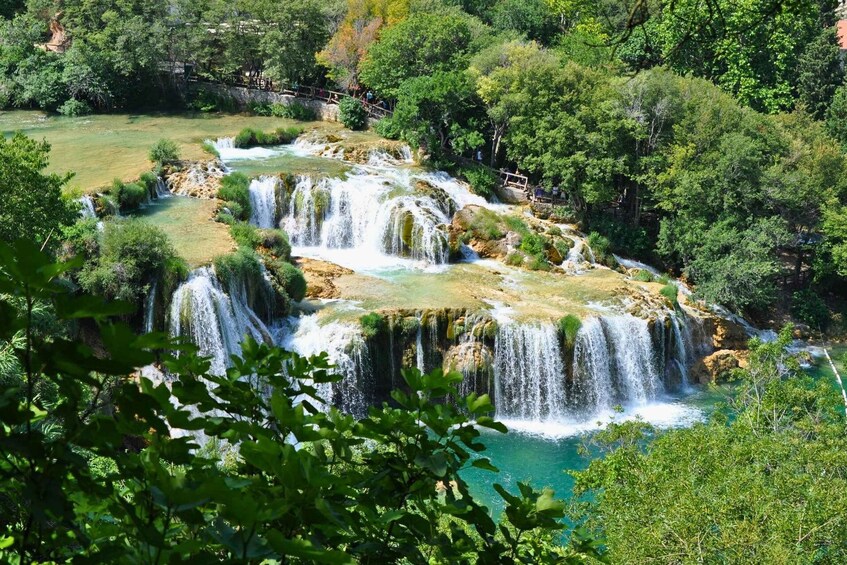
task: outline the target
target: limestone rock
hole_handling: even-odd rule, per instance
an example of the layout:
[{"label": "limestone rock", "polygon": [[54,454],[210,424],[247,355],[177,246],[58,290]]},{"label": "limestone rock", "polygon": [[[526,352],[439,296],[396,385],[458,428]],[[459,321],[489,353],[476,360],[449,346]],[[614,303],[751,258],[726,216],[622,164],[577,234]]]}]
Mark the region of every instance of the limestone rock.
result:
[{"label": "limestone rock", "polygon": [[339,297],[339,293],[333,281],[341,276],[354,273],[352,270],[331,263],[318,260],[303,258],[297,258],[295,264],[303,272],[307,285],[306,297],[314,299],[326,299]]},{"label": "limestone rock", "polygon": [[736,323],[722,318],[714,318],[713,344],[716,350],[723,350],[727,349],[734,350],[740,350],[747,349],[747,343],[749,338],[743,327]]},{"label": "limestone rock", "polygon": [[210,161],[192,162],[183,162],[166,169],[163,173],[166,183],[173,194],[197,198],[212,199],[216,198],[225,170],[223,163],[215,159]]},{"label": "limestone rock", "polygon": [[746,356],[737,351],[724,349],[715,352],[699,361],[691,369],[691,376],[694,381],[701,384],[715,383],[725,381],[731,371],[742,366],[742,360],[746,365]]}]

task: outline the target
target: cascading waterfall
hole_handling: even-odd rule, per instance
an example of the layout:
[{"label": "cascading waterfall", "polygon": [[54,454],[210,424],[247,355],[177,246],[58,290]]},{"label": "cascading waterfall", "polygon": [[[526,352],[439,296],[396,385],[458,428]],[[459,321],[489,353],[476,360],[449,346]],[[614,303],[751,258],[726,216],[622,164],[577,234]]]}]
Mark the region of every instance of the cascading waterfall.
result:
[{"label": "cascading waterfall", "polygon": [[80,213],[80,217],[84,219],[89,219],[97,217],[93,198],[89,195],[87,195],[82,197],[77,200],[81,203]]},{"label": "cascading waterfall", "polygon": [[328,383],[317,385],[319,394],[327,403],[335,405],[345,412],[359,416],[366,414],[369,403],[369,387],[373,384],[369,370],[368,348],[357,325],[336,322],[320,325],[316,314],[290,320],[291,331],[287,331],[280,341],[284,348],[304,356],[312,356],[326,351],[330,362],[336,366],[336,371],[344,378],[338,383]]},{"label": "cascading waterfall", "polygon": [[145,299],[144,316],[144,333],[150,333],[154,330],[155,314],[155,302],[158,284],[158,279],[156,279],[151,284]]},{"label": "cascading waterfall", "polygon": [[230,364],[230,355],[241,355],[241,344],[245,335],[249,335],[258,341],[268,340],[269,333],[264,324],[247,304],[244,298],[245,293],[235,293],[231,295],[225,293],[212,267],[202,267],[192,272],[189,277],[175,292],[171,303],[170,318],[170,334],[187,338],[199,348],[201,355],[211,357],[210,373],[222,376]]},{"label": "cascading waterfall", "polygon": [[277,177],[268,176],[264,176],[257,179],[252,180],[249,186],[249,193],[251,208],[251,212],[250,223],[260,228],[272,228],[276,227],[275,219],[276,215],[276,191],[279,181]]},{"label": "cascading waterfall", "polygon": [[168,187],[166,183],[162,177],[157,177],[156,184],[156,197],[160,199],[163,198],[167,198],[172,196],[172,194]]},{"label": "cascading waterfall", "polygon": [[333,249],[353,248],[368,252],[406,257],[434,264],[446,264],[448,257],[448,239],[444,226],[451,221],[442,203],[427,195],[405,193],[385,177],[360,172],[341,179],[326,178],[315,180],[308,176],[300,176],[288,200],[286,213],[282,223],[294,246]]},{"label": "cascading waterfall", "polygon": [[559,340],[555,327],[550,323],[533,324],[509,324],[500,326],[495,342],[495,400],[497,417],[502,419],[540,421],[561,419],[566,413],[567,407],[564,367]]}]

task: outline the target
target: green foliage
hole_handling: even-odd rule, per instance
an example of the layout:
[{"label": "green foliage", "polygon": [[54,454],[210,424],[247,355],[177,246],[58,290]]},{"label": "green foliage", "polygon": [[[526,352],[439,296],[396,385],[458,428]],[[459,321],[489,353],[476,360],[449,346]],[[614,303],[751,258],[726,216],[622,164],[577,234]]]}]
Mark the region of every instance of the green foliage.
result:
[{"label": "green foliage", "polygon": [[179,148],[173,140],[167,139],[160,139],[150,148],[149,155],[149,160],[160,165],[169,162],[178,160],[180,156]]},{"label": "green foliage", "polygon": [[301,134],[303,130],[297,127],[290,127],[288,128],[279,128],[272,132],[268,133],[252,128],[244,128],[234,137],[234,146],[240,148],[247,148],[256,146],[279,145],[291,143],[297,137]]},{"label": "green foliage", "polygon": [[72,98],[66,101],[60,106],[57,108],[57,112],[65,116],[72,117],[83,116],[91,114],[93,111],[91,107],[87,102],[75,99]]},{"label": "green foliage", "polygon": [[829,28],[820,33],[805,49],[798,62],[798,70],[797,84],[799,99],[816,119],[824,119],[837,88],[844,83],[844,70],[841,63],[840,49],[834,28]]},{"label": "green foliage", "polygon": [[259,242],[259,247],[273,256],[281,259],[289,262],[291,254],[291,248],[287,234],[282,229],[262,229],[258,230]]},{"label": "green foliage", "polygon": [[139,219],[105,221],[99,248],[99,256],[85,263],[76,276],[83,290],[109,300],[124,300],[137,306],[148,292],[149,286],[153,281],[172,273],[177,279],[187,274],[187,268],[182,260],[178,258],[171,243],[161,230]]},{"label": "green foliage", "polygon": [[230,225],[230,234],[237,245],[251,249],[255,249],[261,245],[263,240],[258,229],[247,222],[237,221]]},{"label": "green foliage", "polygon": [[634,279],[640,282],[652,282],[654,279],[653,275],[648,271],[644,269],[638,269],[635,275],[634,274]]},{"label": "green foliage", "polygon": [[158,182],[159,178],[157,174],[151,171],[146,172],[141,174],[139,178],[139,183],[145,187],[151,199],[156,196],[156,189]]},{"label": "green foliage", "polygon": [[825,331],[828,327],[831,321],[829,309],[821,297],[811,289],[805,289],[793,293],[791,299],[791,313],[795,318],[811,327],[820,331]]},{"label": "green foliage", "polygon": [[384,96],[401,98],[400,85],[409,79],[456,71],[465,67],[468,54],[473,50],[474,32],[469,18],[461,13],[438,14],[434,13],[419,13],[385,29],[378,41],[369,48],[367,55],[360,65],[360,80]]},{"label": "green foliage", "polygon": [[307,287],[306,281],[301,271],[290,263],[286,262],[278,261],[271,270],[278,282],[285,290],[288,296],[293,300],[299,302],[305,298]]},{"label": "green foliage", "polygon": [[236,100],[230,96],[213,92],[213,91],[201,88],[196,91],[189,103],[189,108],[200,112],[209,113],[221,112],[224,113],[231,113],[238,110],[238,104]]},{"label": "green foliage", "polygon": [[366,339],[372,339],[388,331],[388,325],[386,319],[381,314],[374,312],[361,316],[360,323],[363,337]]},{"label": "green foliage", "polygon": [[249,190],[250,180],[247,176],[240,172],[234,172],[221,178],[221,185],[217,194],[217,198],[225,202],[235,202],[241,209],[237,210],[230,209],[234,218],[241,220],[246,220],[250,217],[252,208],[251,207]]},{"label": "green foliage", "polygon": [[838,510],[845,502],[847,460],[844,456],[847,439],[844,434],[844,406],[830,382],[804,377],[795,358],[785,350],[792,340],[790,328],[774,343],[753,342],[749,368],[738,372],[737,384],[730,402],[731,418],[719,411],[706,423],[662,433],[649,442],[644,441],[656,432],[640,422],[614,423],[596,437],[595,448],[609,450],[605,458],[594,460],[585,472],[576,472],[575,496],[583,502],[575,502],[585,513],[579,522],[593,532],[606,532],[610,562],[683,561],[719,556],[728,562],[776,563],[815,560],[838,562],[847,558],[847,531],[843,514]]},{"label": "green foliage", "polygon": [[136,210],[142,204],[147,201],[149,195],[147,187],[142,183],[124,183],[119,179],[115,179],[112,184],[112,190],[121,211],[126,212]]},{"label": "green foliage", "polygon": [[349,129],[354,130],[361,130],[366,129],[368,122],[368,113],[361,101],[352,97],[343,97],[339,104],[339,119],[342,124]]},{"label": "green foliage", "polygon": [[660,289],[660,294],[665,297],[672,307],[676,308],[678,305],[678,293],[679,289],[676,285],[669,283]]},{"label": "green foliage", "polygon": [[312,109],[299,102],[294,101],[288,104],[273,104],[271,107],[271,115],[277,117],[302,121],[314,121],[318,119],[317,113]]},{"label": "green foliage", "polygon": [[38,142],[18,133],[10,138],[0,138],[0,188],[3,192],[0,201],[0,241],[10,243],[22,237],[39,244],[44,244],[50,239],[54,243],[57,235],[63,227],[72,225],[76,218],[77,206],[62,198],[62,187],[71,179],[70,174],[64,177],[51,173],[45,175],[50,145],[45,142]]},{"label": "green foliage", "polygon": [[473,193],[483,197],[487,200],[491,200],[494,196],[494,192],[498,183],[498,179],[494,173],[486,167],[476,166],[463,166],[460,170],[460,174],[468,182]]},{"label": "green foliage", "polygon": [[617,262],[612,255],[611,250],[611,243],[608,238],[596,232],[590,232],[586,238],[586,242],[591,251],[594,255],[596,261],[602,264],[613,268],[617,266]]},{"label": "green foliage", "polygon": [[559,319],[557,323],[558,331],[565,344],[567,349],[573,349],[579,330],[582,326],[582,322],[579,317],[569,314]]},{"label": "green foliage", "polygon": [[831,103],[826,114],[826,125],[828,133],[839,142],[844,149],[847,150],[847,86],[842,85],[836,89]]},{"label": "green foliage", "polygon": [[502,218],[497,213],[487,209],[478,209],[474,215],[468,231],[474,238],[486,241],[498,240],[505,236],[505,226]]},{"label": "green foliage", "polygon": [[206,153],[216,158],[220,158],[220,154],[212,142],[206,140],[201,143],[201,149]]},{"label": "green foliage", "polygon": [[[115,554],[126,560],[259,562],[264,560],[344,563],[382,558],[387,561],[492,562],[577,562],[587,559],[604,559],[600,544],[578,533],[571,549],[558,546],[565,506],[549,489],[538,491],[521,482],[515,494],[496,484],[506,506],[499,528],[470,493],[460,471],[471,466],[497,472],[482,454],[481,426],[505,433],[505,427],[488,416],[494,409],[488,396],[458,396],[459,374],[403,372],[407,390],[392,393],[394,406],[375,407],[360,422],[323,403],[318,391],[338,381],[324,354],[308,359],[247,339],[240,358],[226,375],[209,375],[209,360],[197,357],[196,348],[181,346],[178,357],[162,353],[170,374],[168,386],[128,374],[156,359],[152,350],[171,351],[178,346],[160,333],[138,338],[126,327],[109,321],[109,316],[126,312],[126,305],[76,297],[57,279],[69,265],[52,265],[31,246],[16,250],[0,249],[0,283],[8,292],[52,304],[60,320],[84,322],[102,337],[98,354],[68,338],[33,339],[14,351],[24,370],[23,385],[7,390],[0,405],[0,461],[4,490],[3,549],[30,561],[110,561]],[[29,335],[33,308],[5,301],[0,333],[4,339],[21,330]],[[64,397],[53,404],[33,393],[43,382],[54,382]],[[195,432],[174,438],[172,426]],[[26,359],[39,360],[37,372]]]}]

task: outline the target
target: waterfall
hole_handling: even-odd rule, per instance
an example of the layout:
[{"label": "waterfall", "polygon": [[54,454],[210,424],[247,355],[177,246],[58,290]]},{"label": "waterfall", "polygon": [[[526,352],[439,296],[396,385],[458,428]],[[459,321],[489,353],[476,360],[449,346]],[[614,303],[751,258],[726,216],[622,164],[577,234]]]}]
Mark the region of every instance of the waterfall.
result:
[{"label": "waterfall", "polygon": [[78,201],[81,205],[80,213],[80,217],[84,219],[89,219],[97,217],[93,198],[89,194],[78,199]]},{"label": "waterfall", "polygon": [[275,221],[276,213],[276,190],[278,183],[278,177],[264,176],[250,181],[249,190],[251,209],[250,223],[260,228],[272,228],[276,227]]},{"label": "waterfall", "polygon": [[565,414],[567,408],[565,382],[565,373],[559,340],[555,327],[550,323],[533,324],[509,324],[500,326],[495,342],[495,393],[496,413],[498,418],[536,421],[557,420]]},{"label": "waterfall", "polygon": [[425,358],[423,346],[423,323],[422,312],[417,314],[418,325],[416,339],[416,367],[422,374],[426,372],[425,363]]},{"label": "waterfall", "polygon": [[167,198],[172,196],[172,194],[168,187],[166,183],[161,177],[157,177],[156,184],[156,197],[160,199],[163,198]]},{"label": "waterfall", "polygon": [[158,279],[155,279],[150,286],[148,293],[145,299],[144,316],[144,333],[150,333],[154,330],[155,320],[155,302],[158,283]]},{"label": "waterfall", "polygon": [[336,371],[343,377],[340,382],[317,385],[319,394],[327,403],[337,406],[345,412],[361,417],[367,413],[372,386],[368,350],[358,325],[333,322],[324,325],[320,324],[316,314],[293,319],[288,320],[293,331],[287,332],[280,342],[283,348],[305,356],[312,356],[326,351],[330,362],[336,366]]},{"label": "waterfall", "polygon": [[409,187],[393,185],[395,179],[361,172],[342,179],[326,178],[315,180],[308,176],[300,176],[288,200],[282,224],[295,247],[314,247],[322,249],[356,249],[365,254],[388,255],[404,257],[433,264],[446,264],[448,257],[448,239],[445,227],[450,221],[445,205],[428,194],[408,193]]},{"label": "waterfall", "polygon": [[250,309],[244,298],[247,292],[237,292],[230,295],[224,292],[214,270],[209,267],[202,267],[192,272],[187,281],[178,287],[172,299],[170,315],[170,335],[185,337],[198,347],[201,355],[211,357],[211,374],[223,375],[229,365],[231,355],[241,355],[241,343],[246,335],[250,335],[259,341],[267,340],[269,332],[257,315]]}]

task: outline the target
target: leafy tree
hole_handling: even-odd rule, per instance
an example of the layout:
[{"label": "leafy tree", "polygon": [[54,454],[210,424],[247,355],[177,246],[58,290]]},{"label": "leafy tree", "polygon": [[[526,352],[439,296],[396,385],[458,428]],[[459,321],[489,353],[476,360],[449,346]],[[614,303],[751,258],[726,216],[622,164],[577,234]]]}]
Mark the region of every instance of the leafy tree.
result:
[{"label": "leafy tree", "polygon": [[50,146],[46,141],[38,142],[19,133],[8,139],[0,137],[0,190],[2,194],[0,201],[0,241],[11,242],[23,236],[40,245],[56,243],[61,230],[75,221],[76,208],[63,198],[62,190],[71,177],[70,173],[64,177],[54,174],[45,174]]},{"label": "leafy tree", "polygon": [[[392,393],[395,406],[374,407],[360,422],[325,405],[319,390],[338,381],[323,355],[308,359],[248,339],[227,375],[209,375],[209,360],[196,357],[196,348],[176,344],[159,333],[140,337],[108,318],[128,311],[126,304],[73,296],[59,278],[73,265],[51,263],[30,244],[22,243],[16,248],[0,247],[0,287],[23,304],[3,299],[0,338],[7,341],[19,332],[28,337],[15,352],[24,373],[19,385],[0,395],[0,463],[3,545],[0,554],[23,561],[115,560],[256,562],[266,560],[338,563],[385,561],[494,562],[580,562],[588,558],[604,559],[600,544],[578,534],[571,549],[558,545],[564,506],[549,489],[537,491],[522,483],[516,495],[496,485],[507,506],[499,528],[472,496],[459,471],[468,466],[497,471],[481,454],[480,427],[507,431],[487,415],[493,408],[487,396],[458,397],[458,374],[405,372],[406,390]],[[67,337],[39,338],[31,329],[34,299],[52,304],[61,321],[74,320],[95,328],[102,345],[97,353]],[[163,353],[170,383],[131,376],[138,366],[154,363],[154,350],[179,350],[178,357]],[[64,397],[53,405],[34,393],[41,382],[55,383]]]},{"label": "leafy tree", "polygon": [[847,86],[841,86],[836,89],[831,103],[826,114],[826,127],[829,134],[840,143],[843,149],[847,150]]},{"label": "leafy tree", "polygon": [[368,122],[368,114],[366,109],[358,99],[351,97],[344,97],[339,104],[339,118],[342,124],[349,129],[354,130],[366,129]]},{"label": "leafy tree", "polygon": [[496,30],[506,32],[510,31],[519,33],[528,39],[537,41],[542,44],[547,45],[551,44],[559,31],[558,23],[556,15],[545,0],[500,0],[493,8],[491,15],[491,24]]},{"label": "leafy tree", "polygon": [[367,54],[369,48],[375,41],[383,23],[380,18],[359,18],[352,21],[345,21],[331,39],[324,49],[316,55],[318,62],[329,69],[328,77],[336,82],[342,89],[356,91],[359,87],[359,67],[361,62]]},{"label": "leafy tree", "polygon": [[832,385],[803,375],[796,360],[785,349],[793,339],[788,328],[775,343],[753,342],[749,368],[738,372],[738,387],[730,402],[733,418],[720,411],[707,422],[659,434],[641,422],[614,423],[597,435],[593,447],[608,450],[606,457],[594,460],[585,472],[576,472],[575,496],[584,496],[576,505],[584,511],[582,524],[594,533],[604,532],[608,541],[611,562],[682,562],[719,559],[729,562],[794,562],[801,560],[843,561],[847,555],[847,517],[839,510],[847,500],[847,460],[845,456],[844,407]]},{"label": "leafy tree", "polygon": [[106,221],[104,228],[97,258],[86,263],[77,275],[81,287],[87,292],[112,300],[124,300],[137,305],[149,290],[149,284],[158,279],[167,279],[171,286],[187,272],[186,266],[178,257],[166,234],[159,229],[140,219]]},{"label": "leafy tree", "polygon": [[366,57],[361,63],[360,76],[363,83],[388,97],[398,97],[401,83],[408,79],[433,74],[438,71],[447,72],[465,67],[474,41],[474,31],[467,16],[456,14],[439,15],[430,13],[422,13],[413,15],[399,23],[386,29],[377,42],[371,46]]},{"label": "leafy tree", "polygon": [[840,50],[834,29],[827,29],[816,37],[806,48],[798,61],[797,74],[798,99],[805,104],[808,111],[817,119],[824,119],[831,103],[836,90],[844,82],[844,70],[842,64]]},{"label": "leafy tree", "polygon": [[477,92],[486,106],[486,110],[491,123],[492,140],[491,153],[491,165],[496,163],[501,151],[501,144],[512,118],[521,112],[524,107],[531,102],[532,89],[534,85],[558,73],[559,64],[554,56],[540,48],[536,43],[512,42],[492,46],[475,56],[468,71],[475,80]]},{"label": "leafy tree", "polygon": [[484,140],[480,131],[482,124],[480,119],[478,102],[471,79],[463,72],[438,72],[433,75],[409,79],[401,85],[398,100],[390,125],[400,131],[403,139],[414,145],[422,146],[439,158],[447,150],[460,154],[482,145]]}]

